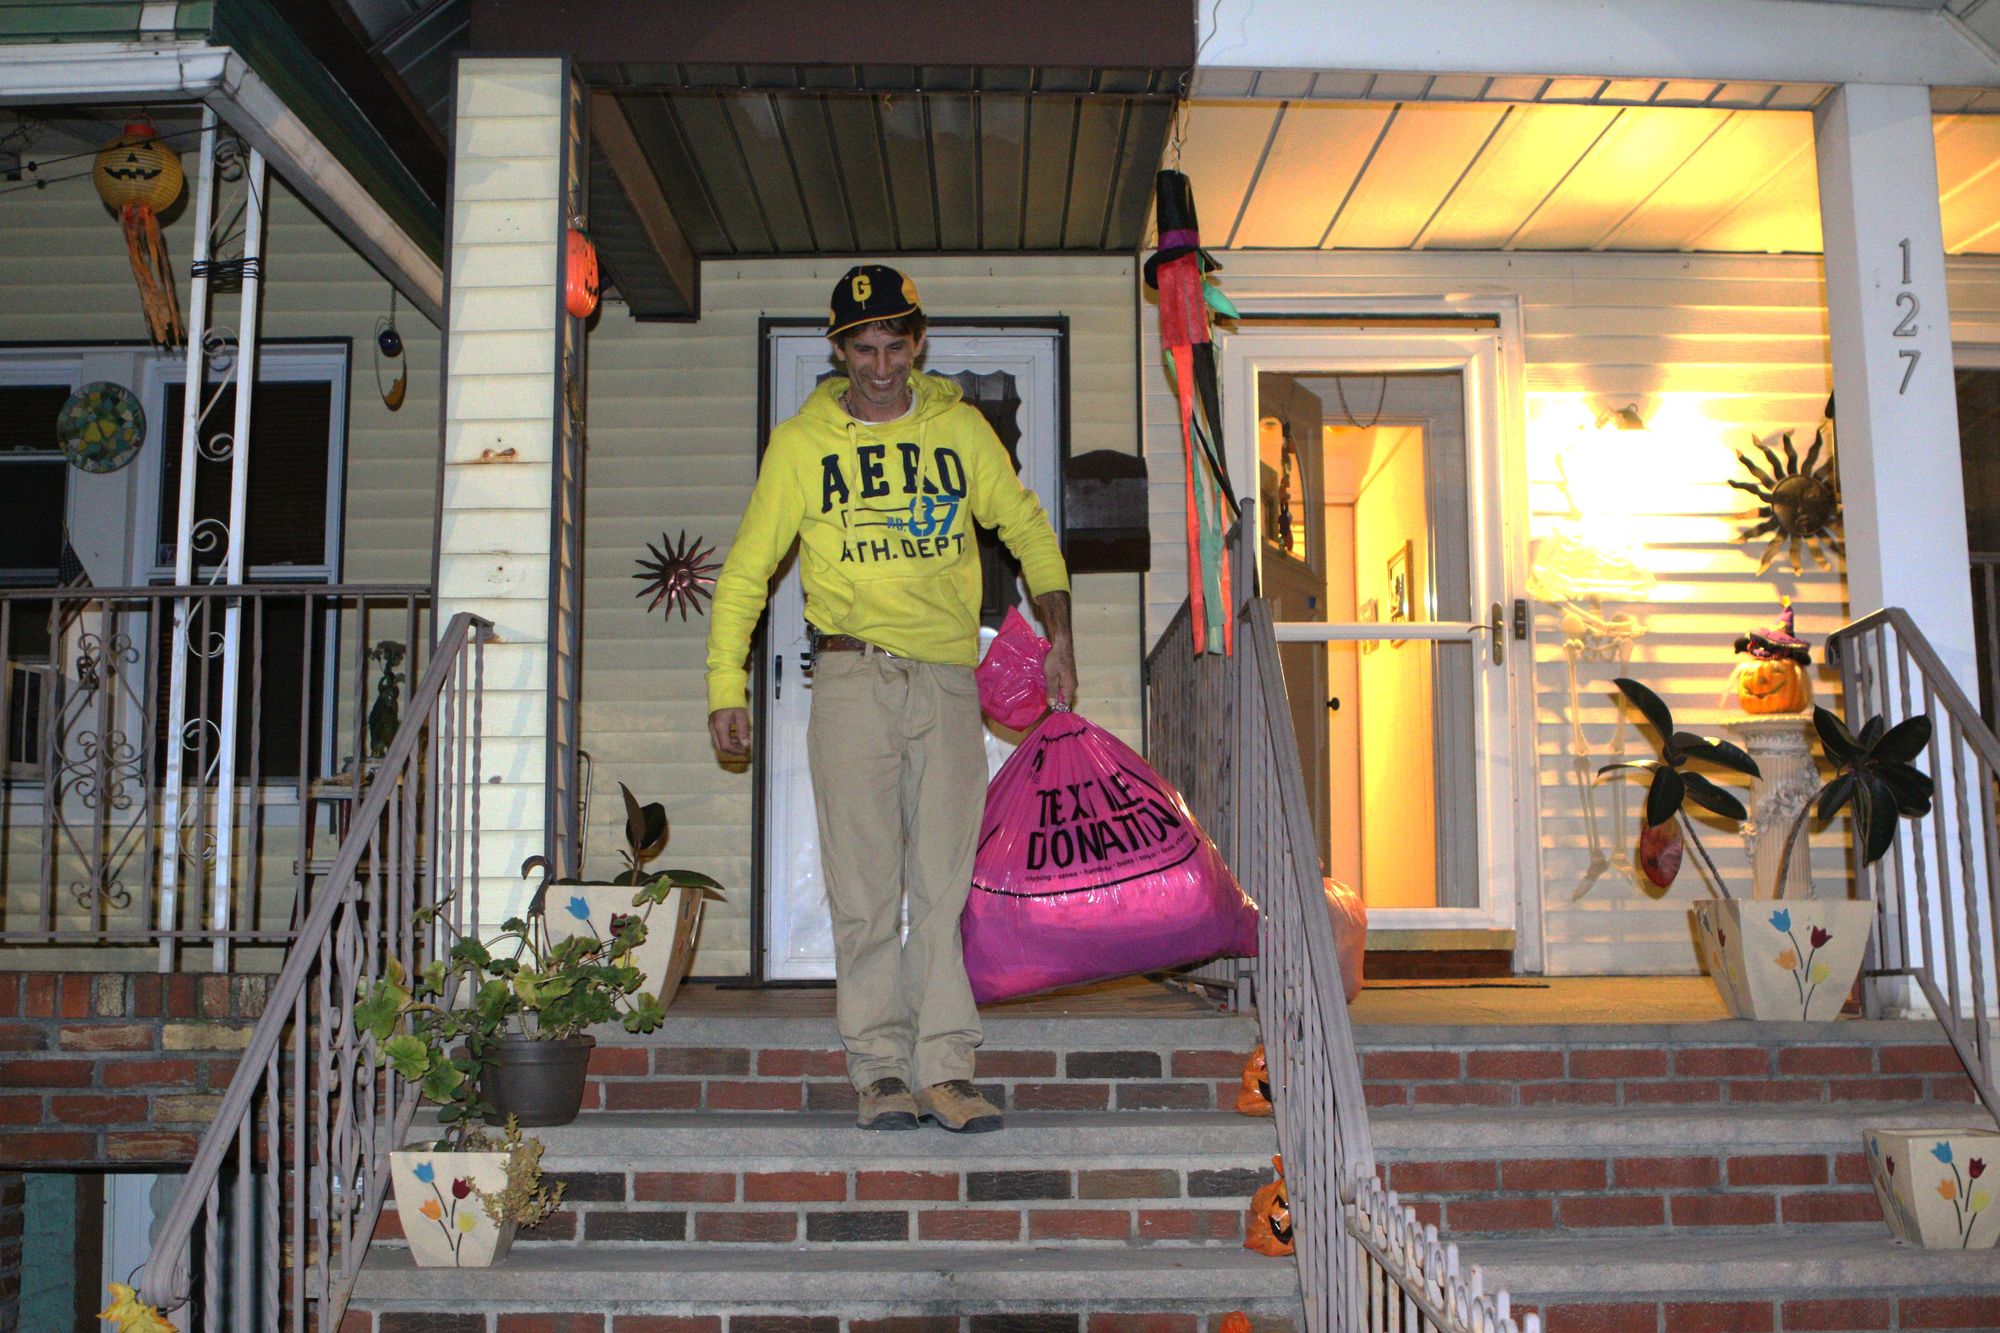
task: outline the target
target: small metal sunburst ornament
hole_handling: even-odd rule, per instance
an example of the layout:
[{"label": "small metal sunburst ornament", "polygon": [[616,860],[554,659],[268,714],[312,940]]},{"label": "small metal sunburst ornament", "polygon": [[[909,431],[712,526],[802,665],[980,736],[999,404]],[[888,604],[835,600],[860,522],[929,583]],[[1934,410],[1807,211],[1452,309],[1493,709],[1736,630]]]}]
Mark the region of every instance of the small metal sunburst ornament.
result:
[{"label": "small metal sunburst ornament", "polygon": [[639,569],[632,577],[646,581],[636,596],[652,598],[645,609],[649,612],[665,604],[664,615],[670,619],[677,606],[684,622],[691,608],[697,614],[703,613],[719,564],[712,562],[714,547],[703,548],[698,534],[692,541],[683,529],[677,541],[670,540],[663,531],[660,545],[647,544],[651,556],[638,559]]},{"label": "small metal sunburst ornament", "polygon": [[1789,431],[1782,435],[1783,459],[1770,445],[1754,442],[1768,465],[1768,470],[1742,452],[1736,456],[1756,481],[1729,480],[1729,485],[1750,494],[1759,504],[1735,517],[1752,523],[1740,533],[1745,542],[1773,533],[1761,556],[1757,572],[1762,575],[1788,547],[1792,573],[1803,573],[1802,552],[1809,553],[1818,569],[1833,568],[1823,548],[1844,556],[1844,538],[1832,447],[1833,419],[1830,401],[1827,420],[1816,432],[1814,440],[1801,461]]}]

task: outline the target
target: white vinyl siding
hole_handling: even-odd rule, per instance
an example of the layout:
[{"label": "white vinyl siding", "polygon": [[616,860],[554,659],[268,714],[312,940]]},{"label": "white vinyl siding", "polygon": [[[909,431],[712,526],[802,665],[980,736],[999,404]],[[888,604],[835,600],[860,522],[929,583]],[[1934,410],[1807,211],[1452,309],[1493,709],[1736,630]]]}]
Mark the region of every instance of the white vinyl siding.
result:
[{"label": "white vinyl siding", "polygon": [[[721,767],[708,740],[704,680],[706,617],[665,621],[637,600],[636,561],[650,543],[689,532],[724,557],[754,482],[757,451],[759,316],[823,318],[826,297],[851,260],[709,261],[702,271],[702,319],[694,324],[636,323],[612,305],[591,332],[582,742],[592,759],[586,874],[599,877],[617,871],[623,814],[617,783],[666,806],[673,834],[656,866],[697,868],[728,886],[728,900],[710,907],[694,968],[699,975],[739,975],[749,969],[753,777],[748,769]],[[1123,258],[890,258],[914,277],[931,318],[1067,316],[1069,323],[1069,418],[1071,451],[1137,448],[1133,261]],[[1081,576],[1074,591],[1082,712],[1136,744],[1142,713],[1139,696],[1140,576]]]},{"label": "white vinyl siding", "polygon": [[[1719,699],[1734,664],[1732,638],[1775,617],[1780,592],[1794,597],[1800,632],[1817,646],[1850,616],[1842,574],[1808,567],[1796,578],[1783,560],[1761,577],[1736,517],[1753,502],[1726,482],[1749,477],[1732,455],[1790,429],[1801,449],[1811,441],[1831,388],[1822,269],[1817,257],[1732,257],[1614,254],[1383,254],[1239,251],[1223,255],[1222,287],[1247,313],[1270,301],[1303,311],[1364,297],[1518,296],[1522,308],[1531,538],[1541,537],[1571,510],[1554,460],[1562,445],[1577,438],[1576,416],[1637,401],[1652,422],[1649,433],[1604,440],[1623,455],[1622,492],[1612,498],[1660,585],[1646,603],[1604,607],[1637,613],[1644,627],[1632,672],[1662,693],[1681,724],[1709,733],[1743,715]],[[1702,882],[1691,859],[1670,891],[1658,897],[1613,874],[1573,902],[1588,855],[1583,809],[1569,755],[1570,704],[1557,609],[1535,604],[1538,808],[1523,814],[1539,821],[1549,971],[1561,973],[1685,972],[1696,968],[1685,909]],[[1138,338],[1151,492],[1153,567],[1147,582],[1148,640],[1158,635],[1185,591],[1180,445],[1174,402],[1153,337]],[[1950,266],[1954,332],[1958,342],[2000,342],[2000,261],[1957,258]],[[1584,722],[1594,757],[1608,747],[1615,717],[1610,668],[1588,663],[1581,676]],[[1703,837],[1736,892],[1748,890],[1747,859],[1736,836],[1716,831]],[[1846,878],[1846,856],[1834,837],[1816,837],[1813,874],[1826,887]],[[1608,843],[1630,849],[1637,827],[1611,828],[1611,794],[1600,787],[1600,826]],[[1837,675],[1821,666],[1815,682],[1821,702],[1837,697]],[[1647,741],[1635,734],[1626,753],[1642,758]],[[1149,327],[1157,315],[1149,298],[1140,317]]]},{"label": "white vinyl siding", "polygon": [[[262,333],[266,339],[344,338],[352,341],[347,410],[347,460],[343,579],[356,582],[428,582],[437,484],[437,393],[441,339],[424,318],[399,302],[398,321],[411,381],[401,410],[390,412],[376,391],[372,354],[376,321],[388,313],[390,285],[280,182],[273,185],[266,242]],[[0,293],[0,344],[144,343],[145,328],[120,229],[85,177],[0,194]],[[185,306],[187,265],[192,248],[192,208],[184,208],[163,233]],[[234,327],[237,296],[224,292],[214,302],[215,320]],[[194,156],[183,153],[192,180]],[[385,383],[399,363],[387,363]]]}]

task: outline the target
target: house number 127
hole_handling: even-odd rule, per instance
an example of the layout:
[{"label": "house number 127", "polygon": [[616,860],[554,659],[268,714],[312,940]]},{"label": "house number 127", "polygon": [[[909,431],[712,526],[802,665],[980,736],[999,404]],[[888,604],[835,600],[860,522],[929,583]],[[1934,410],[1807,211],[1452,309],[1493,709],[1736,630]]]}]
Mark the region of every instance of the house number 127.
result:
[{"label": "house number 127", "polygon": [[[1901,253],[1901,281],[1905,289],[1897,293],[1895,303],[1902,315],[1892,332],[1892,336],[1902,338],[1917,337],[1918,330],[1915,322],[1921,306],[1915,293],[1907,289],[1912,282],[1910,241],[1907,237],[1898,242]],[[1897,355],[1905,364],[1898,391],[1899,395],[1905,394],[1912,376],[1921,358],[1921,352],[1914,348],[1898,349]]]}]

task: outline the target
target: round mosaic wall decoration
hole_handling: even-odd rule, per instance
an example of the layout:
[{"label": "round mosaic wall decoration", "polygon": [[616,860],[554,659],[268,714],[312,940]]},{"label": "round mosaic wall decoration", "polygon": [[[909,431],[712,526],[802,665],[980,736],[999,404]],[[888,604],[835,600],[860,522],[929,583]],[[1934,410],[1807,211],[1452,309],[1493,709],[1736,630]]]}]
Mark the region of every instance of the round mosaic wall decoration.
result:
[{"label": "round mosaic wall decoration", "polygon": [[111,382],[94,382],[81,386],[65,403],[57,415],[56,428],[62,450],[72,466],[87,473],[110,473],[125,467],[136,455],[145,436],[145,415],[140,401],[128,388]]}]

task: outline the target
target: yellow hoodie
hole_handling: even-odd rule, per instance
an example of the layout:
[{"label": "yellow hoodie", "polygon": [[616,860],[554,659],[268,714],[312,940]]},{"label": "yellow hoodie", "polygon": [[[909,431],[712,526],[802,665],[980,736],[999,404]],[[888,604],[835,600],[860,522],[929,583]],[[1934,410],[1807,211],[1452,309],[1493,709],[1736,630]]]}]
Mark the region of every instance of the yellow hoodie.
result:
[{"label": "yellow hoodie", "polygon": [[773,429],[749,504],[715,587],[707,654],[709,710],[746,706],[749,638],[767,599],[769,579],[797,536],[807,620],[824,632],[849,635],[918,661],[975,666],[983,580],[973,523],[994,527],[1018,560],[1033,597],[1070,586],[1059,546],[1037,497],[1022,485],[1002,445],[978,410],[962,403],[959,385],[942,377],[912,372],[913,410],[891,423],[855,421],[838,403],[848,381],[836,377],[820,384],[796,416]]}]

